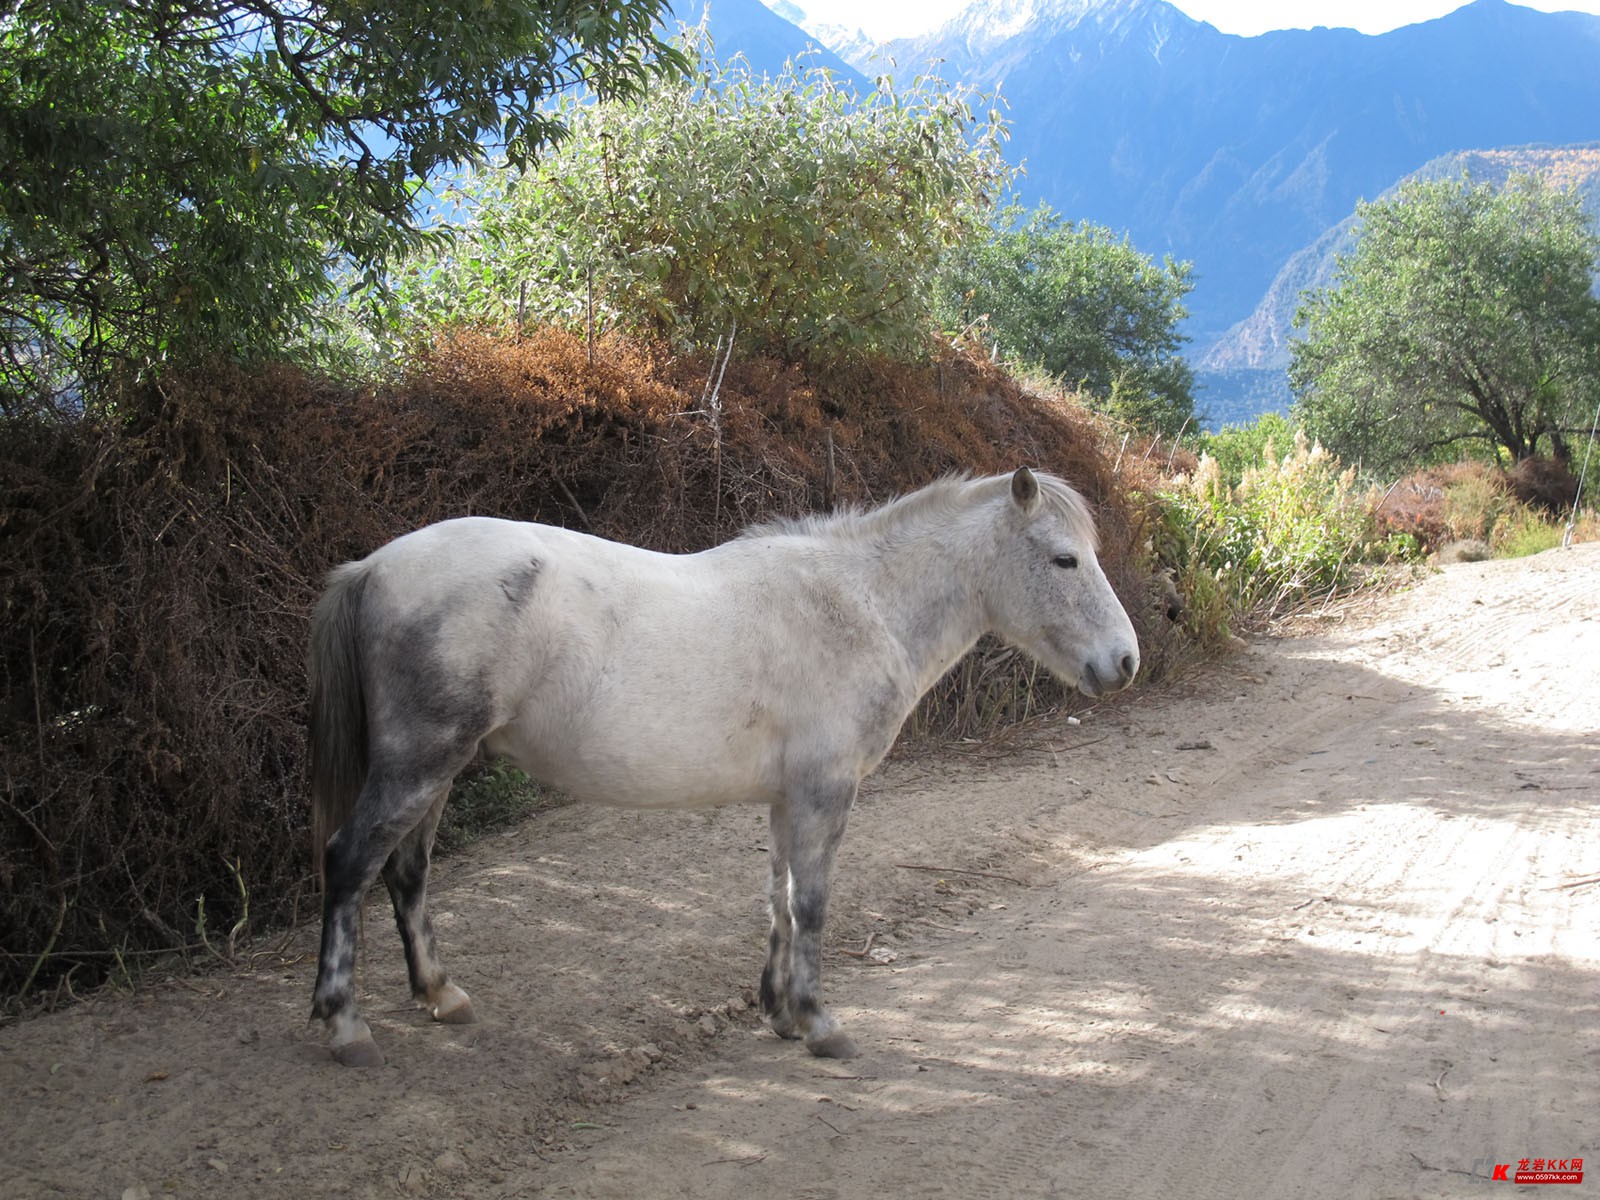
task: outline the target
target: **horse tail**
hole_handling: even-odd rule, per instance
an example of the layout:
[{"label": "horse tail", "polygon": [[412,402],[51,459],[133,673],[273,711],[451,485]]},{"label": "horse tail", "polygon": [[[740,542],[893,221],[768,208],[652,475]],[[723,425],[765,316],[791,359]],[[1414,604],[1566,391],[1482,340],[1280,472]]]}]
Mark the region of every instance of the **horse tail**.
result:
[{"label": "horse tail", "polygon": [[312,622],[308,668],[309,688],[309,744],[313,847],[319,881],[325,885],[324,865],[327,842],[348,821],[367,773],[367,716],[361,669],[361,611],[368,573],[362,563],[346,563],[330,573],[328,586],[317,606]]}]

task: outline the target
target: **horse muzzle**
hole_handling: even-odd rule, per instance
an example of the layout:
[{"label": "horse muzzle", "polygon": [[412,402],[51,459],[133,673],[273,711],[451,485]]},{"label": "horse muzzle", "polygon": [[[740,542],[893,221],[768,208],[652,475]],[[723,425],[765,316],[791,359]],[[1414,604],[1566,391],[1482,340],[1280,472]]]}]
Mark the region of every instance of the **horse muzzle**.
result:
[{"label": "horse muzzle", "polygon": [[1096,698],[1123,690],[1132,682],[1137,673],[1140,663],[1137,651],[1129,651],[1098,665],[1093,661],[1085,662],[1078,676],[1077,687],[1080,692],[1092,698]]}]

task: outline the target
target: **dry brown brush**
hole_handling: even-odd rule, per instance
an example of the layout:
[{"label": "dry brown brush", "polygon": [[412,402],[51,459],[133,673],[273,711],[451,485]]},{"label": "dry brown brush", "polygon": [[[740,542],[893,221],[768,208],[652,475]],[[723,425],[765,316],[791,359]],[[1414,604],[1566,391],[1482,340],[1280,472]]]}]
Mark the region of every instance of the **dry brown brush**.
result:
[{"label": "dry brown brush", "polygon": [[[0,998],[46,1000],[135,970],[149,956],[207,948],[227,955],[246,915],[256,927],[287,921],[311,892],[304,786],[304,652],[308,614],[326,569],[421,524],[472,512],[551,522],[672,552],[705,548],[754,520],[846,503],[875,503],[951,471],[989,472],[1032,463],[1071,478],[1097,505],[1110,578],[1131,609],[1153,674],[1182,651],[1178,634],[1149,600],[1142,558],[1143,521],[1087,418],[1068,404],[1029,398],[997,368],[951,351],[929,367],[860,367],[821,377],[769,360],[732,361],[713,398],[710,363],[620,341],[588,348],[566,334],[546,332],[518,339],[465,334],[432,346],[402,383],[379,389],[347,389],[285,367],[248,374],[229,368],[129,391],[110,414],[71,424],[0,426],[0,683]],[[1060,703],[1055,685],[1019,676],[990,647],[943,685],[916,728],[946,735]]]},{"label": "dry brown brush", "polygon": [[1453,542],[1498,543],[1504,530],[1516,524],[1517,518],[1565,520],[1577,498],[1578,482],[1563,463],[1543,458],[1527,458],[1505,470],[1483,462],[1463,462],[1427,468],[1399,479],[1386,493],[1374,512],[1380,534],[1408,534],[1423,552],[1436,551]]}]

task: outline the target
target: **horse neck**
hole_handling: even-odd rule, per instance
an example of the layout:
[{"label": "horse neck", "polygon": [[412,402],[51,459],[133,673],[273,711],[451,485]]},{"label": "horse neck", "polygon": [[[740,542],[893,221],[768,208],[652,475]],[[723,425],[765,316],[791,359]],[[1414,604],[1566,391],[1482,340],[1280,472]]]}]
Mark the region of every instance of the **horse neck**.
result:
[{"label": "horse neck", "polygon": [[966,514],[945,523],[926,522],[875,540],[871,548],[880,583],[879,610],[905,652],[924,692],[988,631],[989,624],[983,596],[983,584],[993,565],[992,539],[985,537],[982,522]]}]

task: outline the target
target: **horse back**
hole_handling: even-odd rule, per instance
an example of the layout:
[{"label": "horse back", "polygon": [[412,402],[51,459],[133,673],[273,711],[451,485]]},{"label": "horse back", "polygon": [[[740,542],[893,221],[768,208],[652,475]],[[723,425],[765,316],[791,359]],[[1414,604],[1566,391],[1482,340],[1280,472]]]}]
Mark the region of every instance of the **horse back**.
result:
[{"label": "horse back", "polygon": [[[907,693],[859,586],[795,538],[745,539],[696,555],[659,554],[555,527],[466,517],[402,536],[364,561],[365,677],[381,691],[410,693],[372,697],[368,719],[388,727],[447,709],[469,715],[486,750],[511,758],[535,777],[585,799],[645,807],[775,799],[796,761],[854,762],[862,773],[881,759],[916,695]],[[416,731],[394,731],[395,741],[416,742]]]}]

